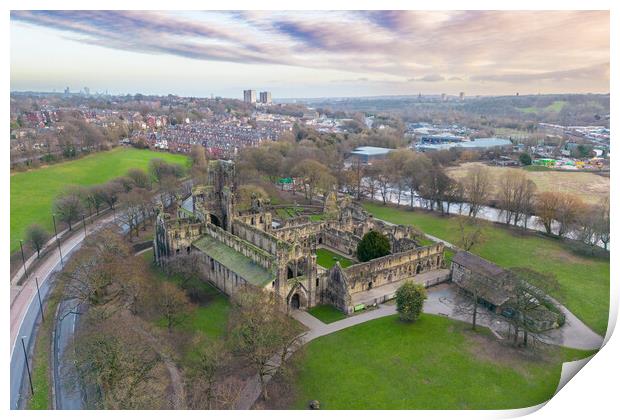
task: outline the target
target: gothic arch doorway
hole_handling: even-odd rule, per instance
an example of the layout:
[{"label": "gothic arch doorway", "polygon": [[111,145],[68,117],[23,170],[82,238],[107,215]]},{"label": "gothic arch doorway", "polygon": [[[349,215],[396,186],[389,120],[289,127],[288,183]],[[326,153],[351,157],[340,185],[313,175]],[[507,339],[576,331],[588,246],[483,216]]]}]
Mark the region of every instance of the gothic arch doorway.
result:
[{"label": "gothic arch doorway", "polygon": [[300,309],[300,297],[298,293],[295,293],[291,298],[291,308],[294,309]]},{"label": "gothic arch doorway", "polygon": [[308,298],[305,290],[301,286],[297,286],[289,295],[288,299],[288,303],[289,309],[296,310],[304,310],[308,308]]}]

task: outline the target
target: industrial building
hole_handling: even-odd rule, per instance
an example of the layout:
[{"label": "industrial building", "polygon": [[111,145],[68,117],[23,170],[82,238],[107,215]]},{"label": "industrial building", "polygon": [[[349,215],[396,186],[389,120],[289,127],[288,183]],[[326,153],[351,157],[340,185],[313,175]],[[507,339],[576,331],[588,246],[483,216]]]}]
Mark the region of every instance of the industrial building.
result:
[{"label": "industrial building", "polygon": [[456,149],[462,149],[482,151],[493,149],[500,149],[512,147],[512,143],[510,140],[498,138],[481,138],[476,140],[457,142],[451,142],[432,144],[417,144],[415,148],[418,151],[425,152],[445,150]]},{"label": "industrial building", "polygon": [[357,148],[350,153],[351,157],[359,159],[361,163],[367,164],[372,163],[372,161],[384,158],[390,152],[394,151],[394,149],[385,148],[379,147],[367,146],[363,146]]}]

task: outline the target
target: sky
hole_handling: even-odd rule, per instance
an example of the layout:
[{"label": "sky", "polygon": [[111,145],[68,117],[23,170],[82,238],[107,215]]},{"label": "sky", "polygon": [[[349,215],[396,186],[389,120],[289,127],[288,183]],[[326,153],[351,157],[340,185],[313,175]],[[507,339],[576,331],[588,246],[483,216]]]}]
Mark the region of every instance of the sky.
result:
[{"label": "sky", "polygon": [[61,91],[68,86],[74,93],[88,86],[91,92],[165,94],[242,98],[242,89],[269,90],[275,98],[302,98],[387,95],[446,94],[486,95],[609,92],[609,11],[281,11],[11,11],[11,90]]}]

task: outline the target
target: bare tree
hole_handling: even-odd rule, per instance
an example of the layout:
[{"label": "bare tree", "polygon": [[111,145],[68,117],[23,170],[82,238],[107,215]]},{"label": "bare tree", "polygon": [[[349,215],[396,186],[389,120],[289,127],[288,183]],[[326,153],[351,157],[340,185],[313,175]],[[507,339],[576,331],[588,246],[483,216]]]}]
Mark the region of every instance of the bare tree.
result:
[{"label": "bare tree", "polygon": [[599,222],[596,224],[598,237],[600,241],[604,244],[604,249],[607,250],[610,239],[610,204],[609,195],[606,195],[597,207],[596,218]]},{"label": "bare tree", "polygon": [[586,209],[585,203],[576,195],[565,193],[560,193],[560,198],[555,217],[559,225],[558,235],[561,237],[565,235],[578,226],[578,221],[580,216]]},{"label": "bare tree", "polygon": [[39,224],[33,224],[28,227],[26,234],[26,240],[37,253],[37,258],[39,258],[40,252],[49,237],[49,233]]},{"label": "bare tree", "polygon": [[234,295],[234,305],[229,323],[229,332],[235,352],[245,359],[257,371],[261,387],[261,394],[264,399],[268,398],[266,386],[268,377],[272,376],[281,364],[299,343],[301,330],[298,324],[283,312],[282,304],[276,295],[262,290],[248,286]]},{"label": "bare tree", "polygon": [[475,165],[470,168],[462,182],[464,187],[465,196],[469,204],[469,216],[475,218],[482,207],[487,203],[491,190],[491,178],[489,169],[480,165]]},{"label": "bare tree", "polygon": [[133,184],[134,185],[139,188],[146,189],[150,189],[150,179],[148,174],[144,170],[137,168],[133,168],[128,170],[127,177],[132,180]]},{"label": "bare tree", "polygon": [[459,242],[459,246],[466,251],[470,250],[476,245],[480,244],[483,239],[483,227],[481,222],[475,219],[471,220],[464,217],[458,216]]},{"label": "bare tree", "polygon": [[[478,320],[478,316],[480,312],[480,303],[498,284],[476,272],[472,271],[468,276],[466,280],[467,288],[459,287],[455,295],[454,308],[454,313],[462,315],[471,316],[471,321],[472,329],[476,330]],[[488,316],[495,316],[489,311],[484,313]]]},{"label": "bare tree", "polygon": [[535,207],[535,212],[548,234],[553,234],[552,225],[558,211],[560,198],[559,193],[546,191],[538,194],[536,198]]},{"label": "bare tree", "polygon": [[523,267],[516,267],[506,272],[507,279],[511,284],[509,292],[510,298],[507,304],[512,313],[507,319],[512,328],[514,345],[519,345],[519,336],[521,332],[522,340],[521,345],[527,346],[529,337],[539,341],[546,336],[546,331],[556,327],[563,322],[564,315],[549,296],[553,294],[557,296],[561,292],[559,283],[553,274],[545,274]]},{"label": "bare tree", "polygon": [[499,189],[498,193],[499,207],[505,216],[506,225],[512,222],[516,226],[521,219],[524,218],[524,226],[526,226],[527,219],[533,208],[533,198],[536,186],[527,176],[520,171],[513,170],[509,170],[500,177],[499,182]]},{"label": "bare tree", "polygon": [[89,386],[101,389],[102,405],[91,408],[125,409],[152,409],[157,407],[158,393],[153,389],[154,369],[160,361],[160,357],[150,349],[146,343],[134,334],[130,334],[125,328],[118,328],[118,322],[109,321],[102,323],[97,323],[96,327],[84,325],[80,330],[75,348],[76,358],[75,362],[82,382]]},{"label": "bare tree", "polygon": [[70,230],[72,230],[72,223],[78,220],[83,211],[82,202],[79,196],[70,192],[62,195],[54,202],[54,212],[58,215],[60,220],[68,224]]},{"label": "bare tree", "polygon": [[413,207],[415,194],[419,191],[424,179],[425,175],[430,169],[432,165],[432,161],[425,156],[420,154],[413,154],[408,156],[408,158],[404,164],[402,170],[405,185],[409,189],[410,197],[410,206]]},{"label": "bare tree", "polygon": [[218,388],[218,382],[223,381],[222,372],[229,362],[231,357],[228,349],[225,343],[221,340],[209,341],[205,344],[201,346],[198,352],[198,356],[192,366],[192,385],[194,397],[194,405],[198,408],[204,408],[211,409],[216,408],[217,398],[223,390]]},{"label": "bare tree", "polygon": [[190,303],[185,293],[175,285],[169,282],[163,282],[160,287],[156,301],[156,305],[161,316],[165,319],[167,328],[170,333],[173,327],[182,324],[188,317],[191,307]]}]

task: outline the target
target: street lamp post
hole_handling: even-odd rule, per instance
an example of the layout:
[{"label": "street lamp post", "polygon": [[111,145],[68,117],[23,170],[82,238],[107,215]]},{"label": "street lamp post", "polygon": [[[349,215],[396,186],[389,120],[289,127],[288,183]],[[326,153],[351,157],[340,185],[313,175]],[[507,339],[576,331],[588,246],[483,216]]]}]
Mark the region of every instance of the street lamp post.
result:
[{"label": "street lamp post", "polygon": [[45,321],[44,316],[43,310],[42,303],[38,281],[38,277],[35,277],[35,281],[37,289],[37,294],[40,307],[40,309],[42,321],[43,322]]},{"label": "street lamp post", "polygon": [[22,336],[21,339],[22,346],[24,354],[25,361],[28,374],[29,382],[32,395],[34,395],[34,390],[31,375],[30,369],[28,361],[28,357],[24,341],[24,336]]},{"label": "street lamp post", "polygon": [[86,215],[82,214],[82,219],[84,232],[85,238],[86,236],[86,231],[85,216]]},{"label": "street lamp post", "polygon": [[62,253],[60,244],[57,233],[57,229],[55,221],[55,214],[52,214],[56,241],[58,248],[60,256],[61,262],[61,266],[65,267],[64,266],[64,263]]},{"label": "street lamp post", "polygon": [[20,238],[20,247],[22,259],[23,265],[24,275],[27,279],[28,275],[25,262],[25,258],[23,248],[23,242]]}]

